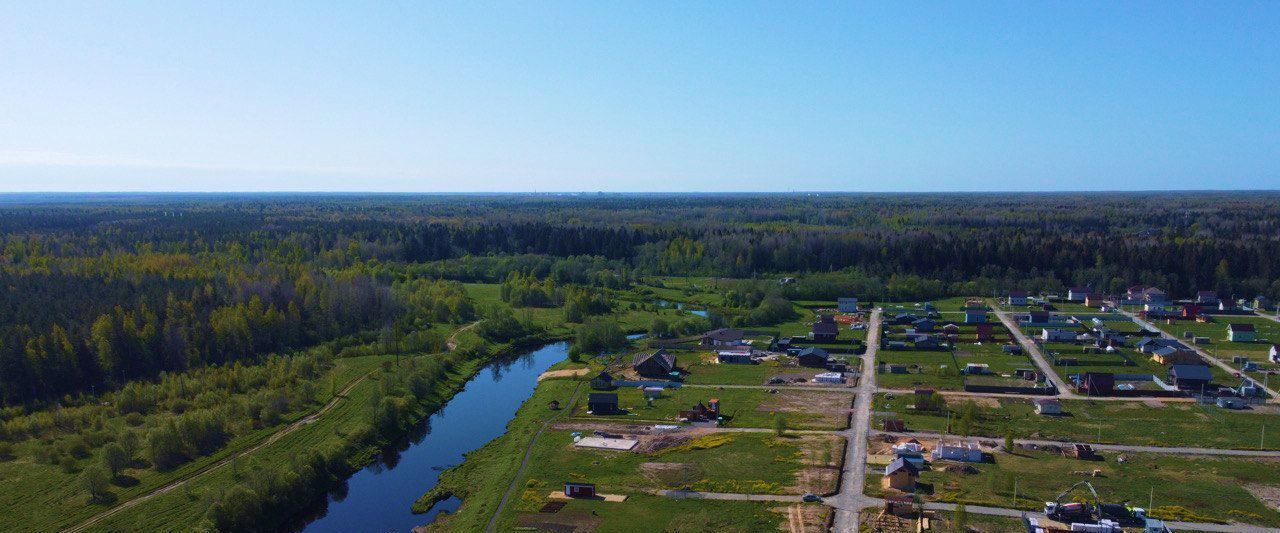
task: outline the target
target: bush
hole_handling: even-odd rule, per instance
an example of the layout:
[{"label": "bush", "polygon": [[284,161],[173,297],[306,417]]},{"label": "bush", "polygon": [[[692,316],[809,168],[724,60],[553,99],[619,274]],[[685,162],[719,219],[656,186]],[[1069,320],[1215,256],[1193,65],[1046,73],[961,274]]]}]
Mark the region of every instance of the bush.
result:
[{"label": "bush", "polygon": [[105,468],[95,465],[86,469],[83,478],[83,482],[93,501],[103,501],[110,495],[109,490],[110,477]]},{"label": "bush", "polygon": [[102,453],[102,464],[113,477],[118,475],[123,469],[127,467],[131,458],[128,456],[122,446],[117,443],[111,443],[104,447]]}]

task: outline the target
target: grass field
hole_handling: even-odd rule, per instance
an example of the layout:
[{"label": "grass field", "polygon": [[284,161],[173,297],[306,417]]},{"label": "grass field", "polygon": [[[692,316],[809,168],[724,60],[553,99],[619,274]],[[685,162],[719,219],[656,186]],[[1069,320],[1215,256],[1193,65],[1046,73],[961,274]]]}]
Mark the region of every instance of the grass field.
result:
[{"label": "grass field", "polygon": [[721,412],[732,417],[726,425],[732,427],[772,428],[777,417],[782,416],[790,427],[800,429],[842,429],[848,425],[848,410],[852,403],[853,394],[836,392],[780,390],[776,394],[764,389],[717,389],[698,387],[666,389],[661,398],[653,400],[651,407],[638,388],[622,388],[617,390],[620,406],[626,413],[600,417],[586,413],[585,403],[578,406],[573,416],[585,419],[631,420],[673,423],[678,420],[679,411],[689,409],[698,403],[713,398],[720,400]]},{"label": "grass field", "polygon": [[[602,533],[628,533],[638,531],[775,531],[785,528],[788,521],[787,506],[778,503],[708,500],[681,500],[643,494],[630,495],[627,502],[613,503],[590,500],[573,500],[554,515],[526,512],[505,513],[499,523],[499,530],[506,531],[533,524],[589,524],[590,530]],[[814,522],[826,523],[823,518],[831,511],[820,504],[805,504],[801,507],[815,517]]]},{"label": "grass field", "polygon": [[[17,459],[0,462],[0,482],[10,486],[22,486],[22,490],[0,490],[0,529],[11,531],[27,529],[55,530],[79,523],[105,508],[105,504],[90,502],[78,471],[69,473],[56,465],[37,463],[32,459],[31,447],[46,445],[40,441],[28,441],[17,445]],[[252,446],[286,425],[304,416],[307,412],[298,412],[285,417],[278,424],[258,429],[234,438],[213,454],[200,457],[167,471],[160,471],[150,468],[136,468],[146,463],[136,463],[122,472],[122,479],[128,483],[111,486],[112,499],[117,502],[127,501]],[[328,383],[331,378],[339,389],[378,367],[383,361],[395,359],[389,355],[341,359],[321,382]],[[333,398],[327,386],[318,391],[316,407]],[[96,464],[101,461],[99,448],[94,454],[80,461],[81,465]]]},{"label": "grass field", "polygon": [[[763,361],[758,364],[722,364],[715,362],[715,355],[708,352],[676,352],[680,366],[688,372],[683,380],[688,384],[725,385],[764,385],[770,377],[782,374],[792,375],[797,374],[814,375],[825,370],[793,366],[783,366],[776,360]],[[842,355],[835,355],[832,359],[841,359]],[[786,360],[794,362],[794,358],[787,357]]]},{"label": "grass field", "polygon": [[[968,504],[1038,509],[1075,481],[1087,479],[1095,486],[1104,502],[1146,507],[1150,498],[1154,501],[1153,516],[1169,519],[1224,523],[1237,521],[1272,527],[1280,525],[1280,512],[1269,508],[1249,491],[1252,487],[1280,488],[1280,461],[1172,456],[1161,454],[1125,453],[1126,462],[1117,462],[1113,453],[1104,454],[1104,461],[1081,461],[1041,451],[1019,450],[1017,454],[995,453],[995,463],[974,464],[978,473],[947,473],[936,464],[921,474],[920,482],[925,486],[920,495],[927,501],[962,502]],[[881,490],[877,478],[867,486],[878,494]],[[1103,471],[1100,478],[1082,475],[1095,469]],[[1017,482],[1017,499],[1015,504],[1013,489]]]},{"label": "grass field", "polygon": [[[348,436],[368,425],[368,403],[379,386],[378,380],[363,380],[330,411],[316,420],[228,466],[205,473],[196,480],[177,490],[162,493],[142,503],[117,514],[95,525],[94,530],[113,531],[142,531],[159,530],[177,524],[197,525],[203,518],[205,502],[237,482],[248,472],[258,469],[261,465],[286,464],[302,451],[321,449],[344,442]],[[451,373],[449,381],[439,384],[436,395],[451,395],[484,361],[476,361]],[[354,458],[361,465],[372,458],[378,449],[372,447],[364,450],[364,456]]]},{"label": "grass field", "polygon": [[[1203,323],[1192,321],[1176,321],[1173,325],[1159,321],[1153,322],[1156,326],[1170,334],[1181,339],[1184,332],[1189,331],[1196,336],[1209,337],[1210,344],[1197,346],[1216,357],[1228,361],[1235,355],[1244,355],[1254,357],[1260,361],[1264,359],[1272,342],[1280,343],[1280,323],[1262,317],[1252,316],[1219,316],[1214,318],[1215,322]],[[1256,329],[1257,342],[1227,342],[1227,326],[1231,323],[1242,323],[1253,324]]]},{"label": "grass field", "polygon": [[971,343],[960,343],[955,352],[943,351],[905,351],[881,350],[876,353],[877,361],[892,364],[919,365],[907,374],[882,373],[877,375],[877,384],[886,388],[910,388],[923,387],[941,390],[963,390],[965,376],[959,373],[970,363],[989,364],[989,372],[996,375],[1013,373],[1020,368],[1035,368],[1034,364],[1026,355],[1015,355],[1004,353],[999,344],[989,343],[978,345]]},{"label": "grass field", "polygon": [[[1153,402],[1154,407],[1142,402],[1062,400],[1065,416],[1048,417],[1035,414],[1030,399],[983,399],[979,405],[972,432],[976,435],[998,438],[1011,433],[1021,438],[1137,445],[1209,447],[1236,449],[1258,449],[1264,426],[1274,429],[1280,427],[1280,411],[1274,406],[1261,406],[1257,410],[1234,411],[1182,402]],[[906,407],[914,400],[908,395],[895,395],[892,399],[881,393],[874,402],[876,428],[888,413],[905,420],[909,430],[942,431],[947,427],[947,414],[917,412]],[[1267,436],[1265,449],[1280,449],[1280,439]],[[965,401],[953,398],[948,404],[953,410]]]}]

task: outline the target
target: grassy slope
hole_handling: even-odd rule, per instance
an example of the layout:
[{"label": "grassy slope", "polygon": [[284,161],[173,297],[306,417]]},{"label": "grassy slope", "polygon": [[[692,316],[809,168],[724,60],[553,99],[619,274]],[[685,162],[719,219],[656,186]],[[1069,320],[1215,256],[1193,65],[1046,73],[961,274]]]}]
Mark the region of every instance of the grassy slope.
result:
[{"label": "grassy slope", "polygon": [[[18,460],[0,463],[0,482],[8,486],[22,486],[23,490],[0,491],[0,508],[9,511],[0,511],[0,529],[9,530],[30,529],[49,530],[58,529],[79,523],[106,508],[103,504],[91,503],[78,472],[69,474],[56,465],[39,464],[33,461],[29,452],[30,447],[43,445],[37,441],[28,441],[19,446]],[[171,470],[162,472],[147,468],[125,470],[123,474],[135,479],[138,483],[127,487],[113,486],[111,490],[118,503],[148,492],[252,446],[284,427],[309,413],[294,413],[276,425],[258,429],[233,439],[212,455],[198,458]],[[337,376],[338,391],[376,367],[385,357],[362,357],[339,360],[330,373]],[[330,377],[325,376],[318,382],[324,384],[318,394],[316,408],[332,398],[328,385]],[[99,463],[100,457],[96,454],[80,462],[82,466]]]},{"label": "grassy slope", "polygon": [[[194,524],[201,520],[205,511],[204,498],[228,487],[238,480],[237,475],[253,469],[255,464],[278,464],[287,462],[301,450],[320,449],[330,444],[341,442],[358,429],[367,424],[367,406],[378,386],[377,380],[368,379],[356,386],[344,401],[313,423],[257,451],[251,457],[241,458],[239,468],[226,467],[207,473],[183,488],[159,495],[146,502],[122,512],[94,526],[94,531],[149,530],[181,524]],[[448,381],[437,388],[435,399],[442,399],[455,393],[484,362],[476,361],[453,373]],[[371,459],[377,452],[376,447],[369,447],[354,461],[361,464]],[[379,356],[384,360],[394,360],[394,356]],[[425,410],[421,410],[420,417],[427,414]]]}]

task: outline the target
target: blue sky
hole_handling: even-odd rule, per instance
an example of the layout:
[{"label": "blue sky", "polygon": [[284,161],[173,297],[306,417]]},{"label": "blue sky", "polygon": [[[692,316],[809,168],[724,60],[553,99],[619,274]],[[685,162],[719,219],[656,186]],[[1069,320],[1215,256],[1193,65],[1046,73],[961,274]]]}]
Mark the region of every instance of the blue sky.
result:
[{"label": "blue sky", "polygon": [[264,3],[254,2],[9,2],[0,6],[0,191],[880,191],[1178,189],[1280,189],[1280,2],[1021,2],[1000,3],[489,2]]}]

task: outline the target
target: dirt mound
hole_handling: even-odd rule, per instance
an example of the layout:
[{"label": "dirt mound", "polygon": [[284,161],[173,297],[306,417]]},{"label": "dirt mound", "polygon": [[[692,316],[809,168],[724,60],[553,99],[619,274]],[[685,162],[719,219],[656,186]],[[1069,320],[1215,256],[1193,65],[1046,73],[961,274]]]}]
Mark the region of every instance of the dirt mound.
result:
[{"label": "dirt mound", "polygon": [[970,475],[978,474],[979,470],[975,467],[969,464],[948,464],[943,468],[943,472]]}]

